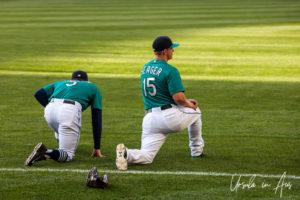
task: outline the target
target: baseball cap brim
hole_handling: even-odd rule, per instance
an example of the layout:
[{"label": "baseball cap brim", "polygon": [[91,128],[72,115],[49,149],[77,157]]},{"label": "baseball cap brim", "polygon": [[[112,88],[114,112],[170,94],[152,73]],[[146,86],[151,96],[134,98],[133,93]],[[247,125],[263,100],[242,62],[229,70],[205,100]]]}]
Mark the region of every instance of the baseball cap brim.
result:
[{"label": "baseball cap brim", "polygon": [[178,43],[173,43],[170,48],[178,47],[180,44]]}]

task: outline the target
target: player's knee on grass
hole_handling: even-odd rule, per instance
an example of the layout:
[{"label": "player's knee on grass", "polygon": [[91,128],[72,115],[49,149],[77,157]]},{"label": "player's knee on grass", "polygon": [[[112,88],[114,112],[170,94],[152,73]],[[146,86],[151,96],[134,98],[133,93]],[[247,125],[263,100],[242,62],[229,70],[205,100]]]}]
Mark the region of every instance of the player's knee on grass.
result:
[{"label": "player's knee on grass", "polygon": [[153,162],[155,155],[156,154],[143,150],[132,150],[128,149],[127,152],[127,161],[128,163],[145,164],[151,164]]},{"label": "player's knee on grass", "polygon": [[155,155],[152,154],[154,153],[149,153],[148,151],[145,155],[145,160],[143,164],[151,164],[153,162]]}]

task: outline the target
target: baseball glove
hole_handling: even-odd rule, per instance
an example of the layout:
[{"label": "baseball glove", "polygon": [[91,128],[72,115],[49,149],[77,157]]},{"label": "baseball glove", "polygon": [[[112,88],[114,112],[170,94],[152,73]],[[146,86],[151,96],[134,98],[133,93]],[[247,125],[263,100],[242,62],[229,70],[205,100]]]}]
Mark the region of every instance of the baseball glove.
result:
[{"label": "baseball glove", "polygon": [[108,175],[98,176],[97,168],[95,167],[93,167],[89,172],[86,179],[86,185],[89,187],[97,188],[101,188],[103,189],[107,187],[108,183]]}]

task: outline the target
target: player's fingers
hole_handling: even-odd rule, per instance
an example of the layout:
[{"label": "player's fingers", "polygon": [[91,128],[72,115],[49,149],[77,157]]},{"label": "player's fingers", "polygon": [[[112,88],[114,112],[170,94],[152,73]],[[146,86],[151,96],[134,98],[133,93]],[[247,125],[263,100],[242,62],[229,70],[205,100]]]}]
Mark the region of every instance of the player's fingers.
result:
[{"label": "player's fingers", "polygon": [[193,100],[194,105],[198,106],[198,102],[195,100]]},{"label": "player's fingers", "polygon": [[197,108],[198,107],[198,103],[196,102],[197,101],[193,102],[194,106]]},{"label": "player's fingers", "polygon": [[91,155],[91,157],[97,157],[98,155],[98,154],[95,150]]},{"label": "player's fingers", "polygon": [[196,111],[198,106],[196,105],[194,105],[194,110]]},{"label": "player's fingers", "polygon": [[100,154],[98,154],[97,157],[106,157],[104,155]]}]

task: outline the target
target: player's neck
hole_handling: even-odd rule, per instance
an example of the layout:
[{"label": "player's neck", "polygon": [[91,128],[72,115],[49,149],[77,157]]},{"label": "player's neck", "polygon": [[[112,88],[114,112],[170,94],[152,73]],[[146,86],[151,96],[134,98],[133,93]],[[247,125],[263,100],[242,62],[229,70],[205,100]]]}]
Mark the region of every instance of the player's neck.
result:
[{"label": "player's neck", "polygon": [[158,60],[162,60],[166,62],[168,62],[168,60],[167,56],[155,56],[155,59]]}]

